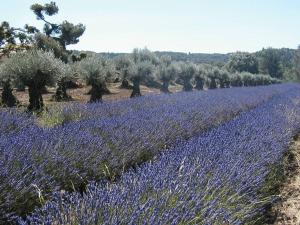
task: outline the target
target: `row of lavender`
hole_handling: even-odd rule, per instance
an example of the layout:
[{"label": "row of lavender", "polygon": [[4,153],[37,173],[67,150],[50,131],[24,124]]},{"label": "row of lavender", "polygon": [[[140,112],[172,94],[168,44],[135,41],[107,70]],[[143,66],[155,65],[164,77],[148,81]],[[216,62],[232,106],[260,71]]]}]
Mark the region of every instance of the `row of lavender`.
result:
[{"label": "row of lavender", "polygon": [[66,117],[76,116],[80,120],[49,128],[43,128],[36,125],[31,117],[14,113],[1,112],[0,117],[0,213],[2,221],[17,215],[25,216],[37,206],[42,206],[52,193],[59,190],[76,191],[84,191],[89,181],[99,181],[105,177],[112,179],[128,167],[150,159],[158,153],[179,141],[187,139],[218,125],[232,118],[239,113],[254,107],[277,95],[281,95],[290,90],[297,90],[299,85],[277,85],[266,87],[227,89],[207,92],[181,93],[170,95],[152,96],[136,99],[130,102],[126,101],[115,103],[95,104],[90,106],[80,105],[67,109],[63,112]]},{"label": "row of lavender", "polygon": [[83,196],[79,194],[57,194],[55,200],[46,204],[44,208],[38,210],[24,222],[20,220],[20,224],[244,224],[252,221],[263,209],[263,205],[273,200],[270,195],[268,199],[259,192],[269,171],[270,165],[275,165],[281,161],[290,140],[300,128],[300,90],[298,86],[283,94],[280,95],[250,111],[243,113],[238,117],[210,131],[179,145],[163,155],[155,162],[145,163],[134,171],[129,171],[123,175],[117,184],[109,184],[105,183],[89,185],[87,191]]}]

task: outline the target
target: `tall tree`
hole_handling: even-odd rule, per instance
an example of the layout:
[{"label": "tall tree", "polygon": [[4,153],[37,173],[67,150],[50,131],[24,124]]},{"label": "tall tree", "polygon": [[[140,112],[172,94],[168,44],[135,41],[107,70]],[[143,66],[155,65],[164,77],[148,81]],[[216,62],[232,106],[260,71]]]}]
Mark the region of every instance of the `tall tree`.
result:
[{"label": "tall tree", "polygon": [[280,53],[275,49],[271,48],[266,48],[268,49],[264,49],[260,52],[259,53],[259,65],[260,73],[265,74],[269,74],[271,77],[281,79],[283,75],[281,65],[280,57]]},{"label": "tall tree", "polygon": [[253,54],[244,52],[238,52],[233,54],[232,54],[229,61],[226,65],[229,71],[234,72],[249,72],[255,74],[259,73],[258,68],[258,61],[257,57]]},{"label": "tall tree", "polygon": [[84,25],[80,23],[76,25],[73,24],[67,21],[63,21],[63,22],[59,24],[50,22],[46,18],[46,16],[52,16],[58,13],[59,9],[55,2],[51,2],[44,5],[38,4],[34,4],[31,6],[31,10],[33,11],[36,16],[38,20],[42,20],[45,24],[44,25],[44,32],[47,36],[51,37],[59,42],[65,50],[67,45],[75,44],[79,42],[79,39],[85,31],[85,27]]},{"label": "tall tree", "polygon": [[300,80],[300,45],[299,45],[296,53],[294,57],[294,66],[295,80],[299,82]]},{"label": "tall tree", "polygon": [[10,52],[15,52],[19,50],[24,50],[29,49],[32,42],[32,35],[33,33],[39,31],[34,27],[30,26],[26,24],[24,28],[19,28],[11,27],[9,23],[5,21],[3,21],[0,25],[0,58],[5,55],[8,56]]}]

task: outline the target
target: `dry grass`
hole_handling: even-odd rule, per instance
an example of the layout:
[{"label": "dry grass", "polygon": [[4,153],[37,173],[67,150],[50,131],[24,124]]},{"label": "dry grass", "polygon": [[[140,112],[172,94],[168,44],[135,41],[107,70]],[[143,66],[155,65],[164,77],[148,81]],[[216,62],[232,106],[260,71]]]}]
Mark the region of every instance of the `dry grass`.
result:
[{"label": "dry grass", "polygon": [[277,225],[300,225],[300,136],[299,136],[292,145],[290,151],[288,159],[286,165],[286,171],[285,171],[287,178],[285,183],[282,188],[280,192],[280,196],[281,200],[275,207],[274,211],[277,216],[277,218],[274,224]]}]

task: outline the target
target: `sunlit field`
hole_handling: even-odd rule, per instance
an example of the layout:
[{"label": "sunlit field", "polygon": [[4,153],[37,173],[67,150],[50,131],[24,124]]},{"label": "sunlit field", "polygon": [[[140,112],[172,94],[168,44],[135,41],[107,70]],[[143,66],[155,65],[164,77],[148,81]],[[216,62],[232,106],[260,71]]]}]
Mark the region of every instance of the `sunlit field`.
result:
[{"label": "sunlit field", "polygon": [[300,3],[289,1],[283,5],[276,0],[269,4],[256,0],[252,2],[220,1],[201,1],[189,0],[185,2],[157,1],[84,1],[42,2],[12,0],[1,3],[0,24],[0,225],[199,225],[300,225],[300,47],[296,49],[297,30],[292,30]]}]

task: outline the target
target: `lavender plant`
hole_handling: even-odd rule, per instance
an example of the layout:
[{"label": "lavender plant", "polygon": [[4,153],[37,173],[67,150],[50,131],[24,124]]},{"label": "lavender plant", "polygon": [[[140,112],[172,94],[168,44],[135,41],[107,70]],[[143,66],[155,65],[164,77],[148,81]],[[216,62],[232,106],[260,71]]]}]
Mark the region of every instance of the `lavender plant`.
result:
[{"label": "lavender plant", "polygon": [[264,205],[273,201],[275,196],[262,195],[260,191],[269,172],[270,165],[275,165],[281,161],[290,140],[300,128],[300,104],[299,100],[300,92],[297,85],[286,92],[276,96],[269,101],[248,112],[243,113],[235,119],[201,135],[197,135],[185,143],[179,143],[170,151],[160,156],[156,161],[146,163],[141,166],[122,175],[118,183],[109,183],[91,184],[83,195],[77,194],[56,194],[54,200],[47,203],[42,209],[36,210],[34,214],[27,217],[25,221],[19,220],[19,224],[253,224],[264,210]]},{"label": "lavender plant", "polygon": [[222,89],[204,92],[176,93],[172,95],[166,95],[150,96],[112,103],[92,104],[78,104],[67,108],[62,111],[65,118],[76,118],[64,122],[63,124],[48,128],[42,128],[32,122],[33,118],[24,119],[16,113],[3,111],[0,118],[0,176],[0,213],[2,222],[16,215],[25,216],[38,206],[42,206],[51,196],[51,192],[60,190],[85,192],[86,185],[92,181],[99,182],[104,179],[114,180],[128,169],[148,160],[154,159],[159,154],[177,145],[178,142],[187,140],[204,132],[220,125],[241,113],[259,105],[273,97],[299,89],[298,85],[290,84],[251,88]]}]

